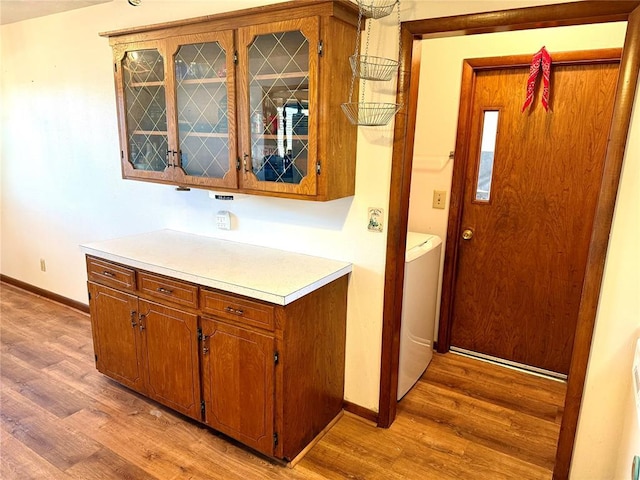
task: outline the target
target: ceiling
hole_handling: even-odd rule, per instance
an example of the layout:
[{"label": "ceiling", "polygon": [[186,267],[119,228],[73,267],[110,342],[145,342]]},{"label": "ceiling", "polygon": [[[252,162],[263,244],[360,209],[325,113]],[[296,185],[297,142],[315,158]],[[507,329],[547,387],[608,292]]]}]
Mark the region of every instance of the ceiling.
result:
[{"label": "ceiling", "polygon": [[29,19],[95,5],[112,1],[113,0],[0,0],[0,25],[4,25]]}]

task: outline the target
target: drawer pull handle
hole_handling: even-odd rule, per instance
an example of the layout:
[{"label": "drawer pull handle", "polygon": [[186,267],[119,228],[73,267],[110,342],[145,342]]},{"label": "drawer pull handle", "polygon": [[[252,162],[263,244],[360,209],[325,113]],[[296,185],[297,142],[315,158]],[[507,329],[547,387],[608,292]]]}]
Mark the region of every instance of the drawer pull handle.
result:
[{"label": "drawer pull handle", "polygon": [[117,276],[112,272],[106,270],[102,272],[103,275],[107,277],[114,278]]},{"label": "drawer pull handle", "polygon": [[157,290],[159,293],[168,294],[166,295],[170,295],[174,292],[172,290],[164,288],[165,287],[158,287]]},{"label": "drawer pull handle", "polygon": [[242,316],[244,312],[242,309],[235,309],[229,306],[228,305],[225,309],[226,312],[240,316]]}]

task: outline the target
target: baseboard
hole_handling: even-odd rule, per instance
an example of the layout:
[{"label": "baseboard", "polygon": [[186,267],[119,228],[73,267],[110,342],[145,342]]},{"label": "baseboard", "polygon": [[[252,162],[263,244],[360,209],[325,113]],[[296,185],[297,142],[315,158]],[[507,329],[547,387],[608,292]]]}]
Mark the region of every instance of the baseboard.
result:
[{"label": "baseboard", "polygon": [[339,420],[343,416],[344,412],[340,411],[333,420],[329,422],[325,428],[300,452],[295,458],[286,464],[290,468],[294,468],[304,457],[322,438]]},{"label": "baseboard", "polygon": [[369,421],[374,422],[377,426],[378,420],[378,413],[374,411],[361,406],[355,404],[344,399],[343,403],[343,407],[345,411]]},{"label": "baseboard", "polygon": [[53,301],[75,309],[85,313],[89,313],[89,305],[68,298],[43,289],[2,274],[0,274],[0,281]]}]

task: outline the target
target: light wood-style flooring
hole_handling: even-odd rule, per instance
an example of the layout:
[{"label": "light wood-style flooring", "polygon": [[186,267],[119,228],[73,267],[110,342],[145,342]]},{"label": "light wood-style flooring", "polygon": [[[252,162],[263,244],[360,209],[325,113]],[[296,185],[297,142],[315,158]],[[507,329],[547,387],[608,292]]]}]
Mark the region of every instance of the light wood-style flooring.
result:
[{"label": "light wood-style flooring", "polygon": [[564,384],[452,354],[437,355],[420,382],[399,404],[397,419],[390,429],[380,429],[352,415],[344,415],[319,443],[292,469],[269,461],[238,444],[118,385],[95,370],[89,318],[85,314],[1,283],[0,412],[0,479],[120,479],[143,480],[222,479],[226,480],[277,479],[488,479],[551,479],[565,388]]}]

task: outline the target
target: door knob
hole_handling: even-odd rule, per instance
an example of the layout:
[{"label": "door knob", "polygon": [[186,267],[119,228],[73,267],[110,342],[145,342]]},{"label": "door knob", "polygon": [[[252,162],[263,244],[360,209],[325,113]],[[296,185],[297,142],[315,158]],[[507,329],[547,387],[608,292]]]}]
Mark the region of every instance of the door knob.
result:
[{"label": "door knob", "polygon": [[466,228],[468,229],[463,230],[462,235],[462,239],[465,240],[471,240],[474,234],[473,230]]}]

